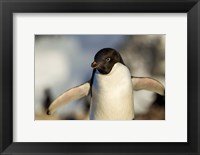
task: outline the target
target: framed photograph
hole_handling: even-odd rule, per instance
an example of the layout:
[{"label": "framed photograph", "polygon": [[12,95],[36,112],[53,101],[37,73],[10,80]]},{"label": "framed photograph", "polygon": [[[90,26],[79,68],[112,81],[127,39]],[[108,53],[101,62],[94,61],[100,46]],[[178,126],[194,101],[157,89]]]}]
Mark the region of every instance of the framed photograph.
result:
[{"label": "framed photograph", "polygon": [[[34,51],[35,55],[35,104],[35,120],[123,120],[165,120],[165,89],[164,85],[165,77],[165,34],[138,34],[132,35],[112,34],[69,35],[63,34],[41,35],[35,35]],[[86,92],[85,95],[80,95],[79,90]],[[132,20],[137,16],[131,16]],[[66,101],[60,103],[61,99]],[[145,18],[140,15],[140,19]],[[101,82],[102,78],[105,84]],[[124,101],[126,97],[128,100]],[[16,18],[20,18],[18,15]]]},{"label": "framed photograph", "polygon": [[106,154],[110,153],[117,154],[200,154],[200,137],[198,92],[199,88],[198,81],[199,74],[198,70],[199,50],[199,14],[200,4],[199,0],[189,1],[184,0],[176,1],[112,1],[94,1],[44,0],[40,1],[34,0],[1,0],[0,5],[1,15],[0,40],[0,63],[1,80],[0,84],[1,96],[0,108],[1,128],[0,148],[2,154],[74,154],[91,153]]}]

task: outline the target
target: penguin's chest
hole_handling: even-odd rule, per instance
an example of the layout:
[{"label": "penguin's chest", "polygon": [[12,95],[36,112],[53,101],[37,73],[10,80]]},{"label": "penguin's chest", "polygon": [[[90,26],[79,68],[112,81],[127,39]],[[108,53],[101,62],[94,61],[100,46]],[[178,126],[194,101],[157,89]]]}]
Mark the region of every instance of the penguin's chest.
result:
[{"label": "penguin's chest", "polygon": [[92,89],[92,99],[90,113],[90,119],[101,120],[129,120],[134,118],[133,99],[133,92],[130,73],[128,69],[123,65],[122,64],[118,64],[111,73],[107,75],[95,74]]}]

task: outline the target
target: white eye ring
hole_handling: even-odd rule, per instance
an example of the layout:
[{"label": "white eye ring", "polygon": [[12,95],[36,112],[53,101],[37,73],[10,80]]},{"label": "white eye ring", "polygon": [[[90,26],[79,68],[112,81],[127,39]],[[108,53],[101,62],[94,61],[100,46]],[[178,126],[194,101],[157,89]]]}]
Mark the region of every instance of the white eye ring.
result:
[{"label": "white eye ring", "polygon": [[108,63],[111,59],[112,58],[106,58],[106,60]]}]

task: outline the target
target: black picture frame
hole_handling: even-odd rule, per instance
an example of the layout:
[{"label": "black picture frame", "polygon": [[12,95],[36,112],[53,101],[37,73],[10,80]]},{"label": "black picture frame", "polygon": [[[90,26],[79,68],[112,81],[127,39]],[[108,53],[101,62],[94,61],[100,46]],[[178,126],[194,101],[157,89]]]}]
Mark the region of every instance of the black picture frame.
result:
[{"label": "black picture frame", "polygon": [[[200,69],[198,61],[200,60],[200,44],[199,40],[200,36],[200,4],[199,0],[120,0],[87,0],[83,1],[79,0],[0,0],[0,150],[1,154],[80,154],[84,153],[89,154],[134,154],[138,155],[149,154],[172,154],[195,155],[200,154],[200,106],[198,94],[200,86],[198,79],[200,76],[198,69]],[[31,142],[27,143],[17,142],[13,142],[13,72],[13,13],[50,13],[48,12],[54,13],[85,12],[92,13],[96,12],[119,13],[126,13],[130,12],[143,13],[187,13],[188,28],[187,33],[188,37],[187,42],[188,42],[187,57],[188,62],[187,67],[188,72],[187,77],[188,81],[187,86],[188,90],[188,142],[186,143],[127,143],[57,143],[53,142],[49,143],[35,143]],[[177,109],[178,112],[181,109]]]}]

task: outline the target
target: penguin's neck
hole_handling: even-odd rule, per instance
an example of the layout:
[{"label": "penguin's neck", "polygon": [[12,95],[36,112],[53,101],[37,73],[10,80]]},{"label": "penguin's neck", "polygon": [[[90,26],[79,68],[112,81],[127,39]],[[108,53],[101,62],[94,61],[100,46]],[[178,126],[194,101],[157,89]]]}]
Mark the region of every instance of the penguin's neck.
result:
[{"label": "penguin's neck", "polygon": [[106,74],[102,74],[97,70],[95,74],[94,84],[100,89],[108,89],[110,85],[111,86],[116,86],[120,84],[121,83],[126,83],[125,81],[127,80],[127,76],[131,77],[129,70],[126,66],[120,63],[116,63],[113,67],[111,71],[109,72],[111,73]]}]

